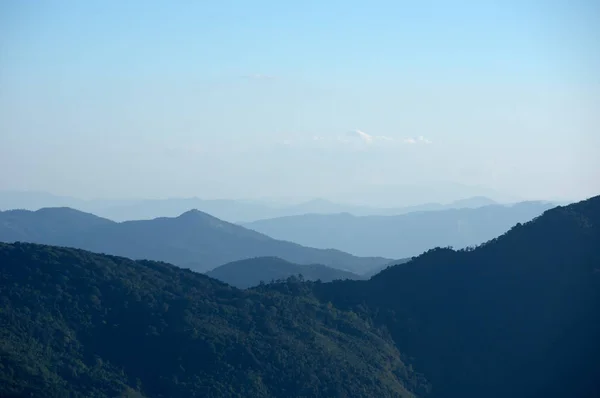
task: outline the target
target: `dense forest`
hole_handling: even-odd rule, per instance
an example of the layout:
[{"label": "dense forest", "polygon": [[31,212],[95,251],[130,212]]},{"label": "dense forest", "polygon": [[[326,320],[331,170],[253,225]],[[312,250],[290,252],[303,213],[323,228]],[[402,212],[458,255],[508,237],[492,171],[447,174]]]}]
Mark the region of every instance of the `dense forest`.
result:
[{"label": "dense forest", "polygon": [[242,291],[201,274],[162,263],[132,260],[71,249],[20,243],[0,245],[0,396],[78,396],[82,397],[123,396],[167,397],[174,396],[352,397],[505,398],[569,397],[597,398],[600,394],[600,197],[552,210],[478,247],[461,250],[434,248],[410,261],[387,268],[367,281],[311,282],[293,278]]},{"label": "dense forest", "polygon": [[414,365],[428,377],[432,384],[434,397],[600,397],[600,261],[600,196],[580,203],[547,211],[544,215],[526,224],[518,224],[507,233],[475,249],[456,251],[446,247],[431,250],[408,263],[388,268],[367,282],[336,282],[314,286],[318,296],[338,307],[373,316],[375,324],[386,325],[400,350],[414,359]]},{"label": "dense forest", "polygon": [[422,395],[428,391],[428,383],[401,360],[400,354],[386,333],[350,312],[340,311],[297,289],[288,290],[242,291],[200,274],[162,263],[131,260],[64,248],[17,243],[0,245],[0,396],[5,397],[264,397],[354,397],[358,396],[411,397],[409,390]]}]

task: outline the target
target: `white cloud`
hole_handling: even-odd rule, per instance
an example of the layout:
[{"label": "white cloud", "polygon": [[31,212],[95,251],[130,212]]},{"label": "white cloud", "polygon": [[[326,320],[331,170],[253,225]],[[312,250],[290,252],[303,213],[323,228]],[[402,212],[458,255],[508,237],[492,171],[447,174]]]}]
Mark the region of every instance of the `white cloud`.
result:
[{"label": "white cloud", "polygon": [[372,135],[361,130],[357,129],[340,135],[316,135],[292,138],[291,137],[277,142],[281,145],[309,147],[313,146],[324,147],[335,147],[335,143],[352,146],[357,148],[362,146],[374,148],[379,147],[394,147],[400,145],[413,145],[430,144],[433,142],[423,136],[400,138],[384,135]]},{"label": "white cloud", "polygon": [[374,137],[362,131],[357,129],[348,133],[349,136],[353,136],[359,138],[367,144],[371,144],[373,141]]},{"label": "white cloud", "polygon": [[403,143],[412,145],[415,144],[430,144],[433,142],[432,141],[422,136],[418,136],[417,138],[410,137],[402,140]]},{"label": "white cloud", "polygon": [[390,142],[395,141],[393,137],[385,136],[377,136],[371,135],[361,130],[356,130],[352,131],[347,134],[349,136],[356,137],[360,138],[363,142],[367,144],[371,144],[378,141],[383,141]]}]

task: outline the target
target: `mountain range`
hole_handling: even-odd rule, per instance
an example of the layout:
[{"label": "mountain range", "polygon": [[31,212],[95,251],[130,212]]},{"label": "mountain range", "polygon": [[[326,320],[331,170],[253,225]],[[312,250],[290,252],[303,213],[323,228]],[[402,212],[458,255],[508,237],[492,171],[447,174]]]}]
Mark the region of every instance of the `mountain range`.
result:
[{"label": "mountain range", "polygon": [[460,250],[435,248],[403,264],[393,265],[365,281],[309,282],[294,277],[242,291],[208,277],[163,263],[138,261],[65,248],[18,243],[0,245],[0,396],[147,397],[176,396],[271,397],[294,396],[351,397],[505,398],[560,397],[595,398],[600,396],[600,234],[600,196],[572,205],[554,208],[529,222],[515,224],[509,231],[477,247]]},{"label": "mountain range", "polygon": [[7,398],[25,397],[72,398],[129,397],[268,397],[369,396],[414,398],[416,391],[427,391],[428,383],[404,362],[391,339],[351,313],[340,311],[299,291],[286,293],[238,290],[206,276],[166,264],[95,254],[74,249],[18,243],[0,244],[0,396]]},{"label": "mountain range", "polygon": [[217,199],[185,198],[122,200],[84,200],[70,197],[58,196],[42,192],[22,192],[0,191],[0,210],[10,210],[14,209],[35,210],[51,207],[68,207],[91,213],[115,221],[147,220],[162,217],[175,217],[191,209],[198,209],[225,221],[237,223],[248,222],[264,219],[296,215],[315,214],[349,213],[357,216],[372,215],[395,215],[418,211],[426,211],[459,208],[474,208],[497,203],[493,200],[483,196],[475,196],[448,202],[446,204],[434,203],[406,206],[379,207],[336,203],[325,199],[313,199],[297,203],[282,203],[270,201]]},{"label": "mountain range", "polygon": [[462,248],[480,244],[505,232],[518,222],[522,223],[533,219],[555,205],[544,202],[522,202],[512,205],[488,205],[476,208],[465,208],[415,212],[394,216],[365,216],[359,217],[348,213],[336,214],[311,214],[263,220],[241,224],[246,227],[278,239],[296,242],[303,245],[320,248],[332,248],[361,256],[379,255],[391,258],[402,258],[414,256],[436,246]]},{"label": "mountain range", "polygon": [[525,224],[518,223],[506,233],[474,249],[454,250],[447,248],[432,249],[407,263],[388,268],[367,281],[352,281],[313,285],[320,300],[331,303],[338,308],[372,315],[376,324],[385,325],[401,352],[414,360],[414,367],[425,375],[433,387],[433,395],[437,397],[573,397],[590,398],[600,396],[600,292],[600,195],[574,205],[554,208]]},{"label": "mountain range", "polygon": [[68,208],[49,208],[36,211],[16,210],[0,212],[0,241],[7,242],[20,241],[71,247],[137,259],[148,259],[168,262],[198,271],[203,272],[233,261],[256,257],[272,256],[281,258],[293,263],[306,265],[319,264],[361,274],[387,263],[392,260],[379,257],[360,258],[340,251],[309,248],[291,242],[275,240],[263,234],[223,221],[197,210],[188,211],[175,218],[158,218],[153,220],[131,221],[119,223]]},{"label": "mountain range", "polygon": [[363,279],[359,275],[349,272],[325,266],[320,264],[300,265],[289,262],[276,257],[260,257],[236,261],[220,266],[206,273],[209,276],[239,288],[246,288],[273,281],[278,280],[286,279],[293,276],[301,276],[303,280],[312,281],[319,280],[323,282],[329,282],[334,280],[353,279]]}]

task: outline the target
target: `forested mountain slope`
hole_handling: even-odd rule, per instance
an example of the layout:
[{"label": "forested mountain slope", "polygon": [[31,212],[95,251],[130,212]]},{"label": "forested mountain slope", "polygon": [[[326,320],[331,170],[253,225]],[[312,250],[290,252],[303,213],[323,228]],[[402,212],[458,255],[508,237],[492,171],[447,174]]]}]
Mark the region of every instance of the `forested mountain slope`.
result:
[{"label": "forested mountain slope", "polygon": [[408,263],[391,267],[365,282],[338,282],[314,285],[319,297],[337,306],[373,316],[377,324],[385,325],[392,334],[400,351],[414,358],[415,367],[426,375],[433,385],[433,397],[571,397],[592,398],[600,396],[600,255],[600,196],[586,201],[550,210],[531,222],[517,225],[505,234],[471,251],[456,251],[449,249],[431,250]]},{"label": "forested mountain slope", "polygon": [[209,277],[162,263],[130,260],[72,249],[18,243],[0,245],[0,397],[286,397],[299,396],[312,397],[413,397],[406,388],[425,394],[428,384],[404,364],[390,339],[354,314],[336,310],[299,289],[278,292],[274,290],[244,291],[230,287]]},{"label": "forested mountain slope", "polygon": [[552,209],[529,223],[517,225],[505,234],[473,250],[433,249],[406,263],[392,266],[367,281],[309,282],[290,280],[242,291],[202,275],[165,264],[99,255],[77,250],[26,244],[0,245],[0,387],[2,396],[65,396],[66,392],[78,396],[207,396],[209,389],[214,396],[427,396],[431,398],[515,398],[562,397],[597,398],[600,394],[600,213],[600,196],[576,204]]}]

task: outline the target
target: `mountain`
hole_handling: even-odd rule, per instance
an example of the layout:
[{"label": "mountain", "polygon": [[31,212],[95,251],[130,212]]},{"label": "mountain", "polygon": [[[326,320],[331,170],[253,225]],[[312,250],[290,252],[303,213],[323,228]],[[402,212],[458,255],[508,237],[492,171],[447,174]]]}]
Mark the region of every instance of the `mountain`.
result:
[{"label": "mountain", "polygon": [[112,221],[98,217],[94,215],[67,208],[45,208],[34,212],[25,210],[12,210],[4,212],[0,211],[0,241],[22,241],[43,242],[49,244],[60,244],[65,236],[73,236],[93,228],[105,226],[112,224]]},{"label": "mountain", "polygon": [[548,203],[538,202],[523,202],[513,205],[490,205],[477,208],[452,209],[436,211],[417,212],[395,216],[370,216],[358,217],[347,213],[328,215],[314,214],[263,220],[242,224],[246,227],[278,239],[290,241],[317,248],[333,248],[361,256],[379,255],[391,258],[404,258],[417,255],[431,248],[451,246],[459,248],[480,244],[505,232],[517,223],[529,221],[554,206]]},{"label": "mountain", "polygon": [[0,212],[0,239],[6,242],[24,241],[72,247],[138,259],[148,259],[168,262],[199,271],[205,271],[230,262],[254,257],[275,256],[299,265],[320,264],[357,273],[366,272],[391,260],[378,257],[359,258],[340,251],[309,248],[290,242],[275,240],[265,235],[234,224],[228,223],[196,210],[189,211],[175,218],[165,218],[117,223],[71,209],[58,208],[39,210],[35,212],[25,211]]},{"label": "mountain", "polygon": [[414,366],[428,378],[432,385],[432,396],[437,398],[464,397],[566,397],[591,398],[600,396],[600,244],[600,196],[579,203],[546,211],[543,215],[525,224],[517,224],[509,232],[474,249],[457,251],[450,249],[433,249],[407,263],[390,267],[367,281],[347,281],[328,284],[313,284],[317,296],[323,301],[364,316],[371,316],[375,325],[384,325],[391,334],[401,352],[414,360]]},{"label": "mountain", "polygon": [[510,203],[522,201],[525,199],[503,193],[484,186],[470,185],[444,181],[429,181],[425,183],[389,184],[371,183],[355,185],[352,190],[330,195],[330,199],[336,201],[346,201],[350,198],[355,203],[367,203],[372,207],[386,208],[409,207],[419,205],[426,202],[435,203],[449,203],[472,197],[486,197],[500,203]]},{"label": "mountain", "polygon": [[357,216],[372,215],[390,215],[405,214],[410,212],[469,207],[478,207],[496,202],[486,197],[472,197],[444,204],[438,203],[430,203],[405,207],[374,207],[337,203],[323,199],[314,199],[295,204],[260,201],[220,199],[208,200],[194,197],[188,198],[109,200],[85,200],[69,197],[58,196],[41,192],[22,192],[0,191],[0,210],[20,209],[27,210],[35,210],[51,207],[68,207],[91,213],[115,221],[147,220],[162,217],[175,217],[191,209],[198,209],[225,221],[240,223],[287,216],[310,214],[330,214],[347,212]]},{"label": "mountain", "polygon": [[323,282],[329,282],[334,280],[351,279],[361,279],[361,277],[353,273],[336,269],[319,264],[303,265],[294,264],[276,257],[260,257],[236,261],[220,266],[206,273],[209,276],[239,288],[246,288],[258,285],[262,282],[269,282],[276,280],[287,279],[288,277],[302,275],[304,280],[320,280]]},{"label": "mountain", "polygon": [[222,199],[216,200],[208,200],[197,198],[181,198],[145,200],[110,206],[86,206],[89,210],[106,218],[117,221],[152,219],[159,217],[173,217],[191,209],[197,209],[229,222],[239,223],[256,221],[262,219],[309,214],[332,214],[346,212],[355,215],[390,215],[405,214],[409,212],[458,208],[473,208],[497,203],[490,199],[483,197],[473,197],[445,204],[437,203],[431,203],[406,207],[391,207],[383,208],[336,203],[323,199],[315,199],[292,205],[277,205],[253,201],[231,200]]},{"label": "mountain", "polygon": [[266,217],[271,217],[276,214],[278,215],[283,213],[279,209],[262,203],[222,199],[216,200],[206,200],[198,198],[173,198],[171,199],[142,200],[136,202],[102,208],[97,210],[97,214],[116,221],[139,220],[153,219],[159,217],[174,217],[183,213],[191,209],[200,209],[205,212],[227,221],[234,222],[254,220]]},{"label": "mountain", "polygon": [[370,279],[370,278],[392,266],[396,265],[403,264],[411,260],[411,258],[404,258],[406,259],[395,260],[388,263],[372,269],[369,271],[361,275],[362,279]]},{"label": "mountain", "polygon": [[166,264],[101,255],[73,249],[17,243],[0,245],[0,397],[91,397],[351,397],[414,397],[413,392],[423,396],[430,388],[425,380],[404,363],[389,337],[352,313],[340,311],[317,300],[297,284],[285,293],[274,291],[238,290],[206,276]]},{"label": "mountain", "polygon": [[366,281],[302,282],[297,277],[241,291],[201,274],[160,263],[95,254],[79,250],[19,243],[0,246],[0,396],[96,397],[223,396],[348,396],[454,398],[523,398],[556,397],[598,398],[600,392],[600,221],[600,196],[568,206],[554,208],[473,249],[435,248],[405,263],[391,266]]}]

